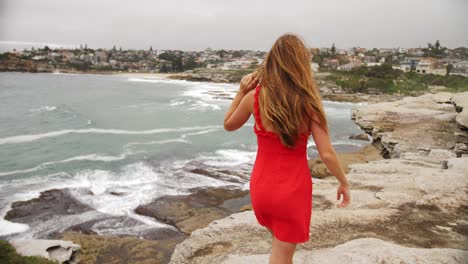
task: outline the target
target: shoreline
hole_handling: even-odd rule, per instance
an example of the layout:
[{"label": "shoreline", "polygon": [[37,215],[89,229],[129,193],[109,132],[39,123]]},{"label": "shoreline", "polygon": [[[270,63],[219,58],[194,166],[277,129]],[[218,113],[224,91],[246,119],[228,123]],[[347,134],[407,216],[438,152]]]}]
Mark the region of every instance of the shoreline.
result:
[{"label": "shoreline", "polygon": [[[325,230],[343,228],[343,222],[354,236],[364,233],[376,239],[374,245],[380,245],[382,241],[391,241],[390,248],[403,246],[402,251],[408,250],[405,246],[432,248],[447,245],[455,249],[459,247],[457,236],[464,236],[465,224],[456,220],[464,212],[463,205],[466,199],[457,191],[453,198],[449,195],[453,190],[454,184],[462,179],[467,152],[463,152],[463,142],[468,142],[465,121],[468,100],[461,94],[440,93],[436,94],[429,93],[418,97],[407,97],[397,102],[384,102],[366,105],[357,105],[352,117],[353,121],[372,137],[373,153],[380,152],[384,157],[368,159],[364,154],[339,155],[344,157],[345,161],[358,160],[347,163],[356,203],[353,212],[334,210],[332,196],[336,184],[326,171],[323,178],[314,178],[314,205],[313,230],[321,227]],[[191,263],[186,259],[209,262],[220,256],[238,259],[233,251],[255,256],[267,250],[260,242],[268,239],[268,234],[258,228],[247,200],[248,195],[237,190],[207,187],[193,190],[193,194],[182,196],[163,197],[134,209],[142,216],[151,217],[175,227],[147,232],[143,238],[100,235],[91,230],[94,224],[109,221],[115,224],[130,221],[120,217],[106,217],[69,226],[65,232],[55,234],[49,238],[70,240],[82,246],[83,256],[92,258],[89,253],[97,248],[106,249],[101,258],[108,258],[121,251],[106,246],[117,245],[122,249],[141,246],[153,250],[150,255],[140,256],[155,260],[157,254],[161,264],[172,258],[172,263]],[[73,199],[66,189],[52,190],[43,191],[40,197],[17,203],[19,211],[9,210],[10,216],[48,217],[62,212],[56,206],[67,208],[66,214],[87,214],[91,209]],[[332,233],[314,234],[312,243],[301,245],[302,249],[314,251],[318,248],[334,249],[342,243],[358,243],[355,237],[338,237]],[[430,231],[438,226],[453,228],[448,231],[451,238],[434,236]],[[220,173],[202,168],[196,168],[191,172],[219,179]],[[386,233],[400,227],[408,233],[408,237]],[[438,189],[440,181],[437,177],[441,177],[452,190]],[[123,73],[124,76],[149,76],[145,73]],[[137,258],[136,252],[127,251],[124,255],[128,258]],[[319,167],[312,170],[315,175],[324,170],[323,165],[318,162]],[[413,216],[409,222],[392,221],[387,219],[405,219]],[[431,211],[435,220],[422,220]],[[422,231],[414,232],[415,222],[422,227]],[[214,243],[219,243],[221,250],[210,247]],[[448,221],[455,223],[456,227],[450,227]],[[417,185],[429,178],[424,186]],[[455,132],[458,141],[451,140]],[[372,245],[366,245],[367,249],[372,250]],[[430,241],[424,240],[426,235]],[[245,251],[248,245],[250,251]],[[444,251],[444,256],[450,256]]]},{"label": "shoreline", "polygon": [[[95,233],[92,229],[93,225],[101,225],[109,221],[128,222],[127,217],[102,216],[92,220],[70,225],[61,232],[54,232],[49,236],[40,238],[47,240],[70,241],[80,246],[82,252],[77,254],[79,258],[93,262],[95,257],[104,258],[109,258],[117,252],[111,251],[90,253],[96,248],[105,247],[106,244],[127,246],[128,241],[132,241],[133,245],[141,247],[157,247],[164,256],[154,263],[168,263],[176,246],[188,238],[194,232],[207,227],[211,222],[215,222],[237,213],[252,210],[249,191],[226,186],[214,187],[207,186],[194,188],[189,195],[168,195],[160,197],[147,204],[142,204],[133,210],[139,215],[151,218],[174,227],[175,229],[161,227],[147,232],[141,237],[129,235],[124,236]],[[93,209],[87,205],[83,204],[73,197],[68,188],[60,189],[51,188],[40,192],[39,196],[28,200],[15,201],[5,213],[5,220],[17,224],[33,224],[27,222],[35,219],[48,219],[51,215],[84,214],[90,213]],[[378,155],[378,150],[369,143],[357,151],[345,151],[339,153],[340,158],[348,165],[370,160],[382,159]],[[215,178],[220,177],[213,171],[201,168],[196,168],[191,172]],[[310,164],[310,170],[315,174],[322,164]],[[1,239],[6,239],[16,234],[1,236]],[[313,198],[319,201],[323,199],[320,195]],[[322,205],[325,209],[330,206],[327,202]],[[144,256],[154,260],[154,256]],[[321,179],[314,176],[314,181]],[[67,208],[66,212],[59,208]],[[127,256],[131,258],[136,256]]]},{"label": "shoreline", "polygon": [[[127,77],[143,77],[158,78],[170,80],[176,80],[194,82],[217,83],[225,83],[238,84],[239,82],[214,81],[210,78],[187,78],[192,74],[182,73],[161,73],[139,72],[120,72],[114,71],[110,72],[106,71],[102,72],[94,71],[85,71],[63,70],[56,73],[52,71],[41,72],[19,71],[2,71],[2,73],[30,73],[35,74],[35,73],[58,74],[71,74],[84,75],[88,74],[93,75],[109,75]],[[342,102],[357,103],[366,102],[373,103],[387,101],[394,101],[405,97],[404,95],[394,94],[377,94],[355,93],[336,92],[335,90],[329,88],[325,85],[318,83],[322,97],[322,99],[334,102]],[[327,71],[322,73],[315,74],[320,78],[327,75]]]},{"label": "shoreline", "polygon": [[156,77],[167,78],[171,75],[174,75],[170,73],[156,73],[147,72],[149,73],[143,72],[129,72],[107,71],[86,71],[64,70],[58,70],[57,72],[53,71],[34,72],[28,71],[0,71],[0,73],[27,73],[34,74],[38,73],[47,74],[66,74],[87,75],[105,75],[128,76],[141,76]]}]

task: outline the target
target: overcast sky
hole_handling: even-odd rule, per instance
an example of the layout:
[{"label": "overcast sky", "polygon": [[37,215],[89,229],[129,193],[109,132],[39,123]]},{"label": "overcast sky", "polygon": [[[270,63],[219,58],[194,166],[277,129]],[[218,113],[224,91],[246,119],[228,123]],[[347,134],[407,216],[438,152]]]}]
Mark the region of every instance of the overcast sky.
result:
[{"label": "overcast sky", "polygon": [[338,48],[358,46],[369,48],[374,47],[419,47],[439,39],[442,45],[450,47],[468,46],[468,0],[269,0],[170,0],[164,1],[150,0],[0,0],[0,44],[14,45],[24,43],[28,45],[35,42],[77,45],[84,43],[93,48],[111,48],[114,44],[126,48],[147,48],[151,45],[156,49],[200,50],[209,47],[216,49],[245,49],[268,50],[278,36],[286,32],[294,32],[302,35],[310,47],[329,47],[334,42]]}]

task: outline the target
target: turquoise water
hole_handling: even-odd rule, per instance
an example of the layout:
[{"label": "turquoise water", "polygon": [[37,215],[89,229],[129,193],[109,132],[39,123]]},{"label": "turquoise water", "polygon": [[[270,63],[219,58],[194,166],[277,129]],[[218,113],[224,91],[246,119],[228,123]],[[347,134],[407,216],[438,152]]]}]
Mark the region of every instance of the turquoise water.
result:
[{"label": "turquoise water", "polygon": [[[190,187],[236,185],[232,182],[190,173],[192,168],[223,169],[242,172],[245,177],[240,177],[238,188],[248,189],[248,178],[256,152],[256,140],[253,130],[253,116],[241,130],[233,132],[225,132],[222,125],[225,112],[231,101],[214,97],[212,92],[222,92],[234,95],[238,85],[177,81],[154,77],[101,75],[0,73],[0,235],[15,233],[39,237],[34,227],[9,222],[2,219],[13,201],[29,199],[38,196],[40,191],[56,188],[72,188],[78,199],[96,209],[96,213],[118,216],[128,216],[147,225],[164,225],[132,213],[134,208],[157,197],[168,194],[185,194]],[[349,135],[359,132],[358,128],[350,119],[350,110],[353,105],[348,103],[325,102],[334,144],[337,150],[348,150],[362,146],[365,142],[349,140]],[[309,157],[317,154],[310,139]],[[91,190],[94,195],[84,195],[82,190]],[[112,191],[126,194],[122,196],[111,195]],[[74,219],[79,222],[87,219]],[[98,214],[87,217],[92,219]]]}]

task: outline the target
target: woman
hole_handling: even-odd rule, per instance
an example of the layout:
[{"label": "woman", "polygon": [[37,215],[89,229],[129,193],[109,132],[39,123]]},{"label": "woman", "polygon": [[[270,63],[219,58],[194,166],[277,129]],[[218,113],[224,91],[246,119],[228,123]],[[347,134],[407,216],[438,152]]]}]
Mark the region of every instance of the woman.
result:
[{"label": "woman", "polygon": [[287,33],[278,38],[266,56],[264,61],[255,72],[242,77],[239,89],[224,119],[224,128],[229,131],[238,130],[253,113],[255,120],[254,131],[257,137],[258,150],[250,181],[250,191],[253,210],[259,223],[267,228],[273,237],[270,264],[279,263],[291,263],[297,243],[308,242],[312,204],[312,181],[307,162],[307,139],[312,134],[321,159],[340,183],[337,192],[337,199],[344,198],[338,207],[347,207],[350,202],[349,184],[330,141],[326,118],[318,91],[312,76],[311,63],[311,55],[301,39],[296,35]]}]

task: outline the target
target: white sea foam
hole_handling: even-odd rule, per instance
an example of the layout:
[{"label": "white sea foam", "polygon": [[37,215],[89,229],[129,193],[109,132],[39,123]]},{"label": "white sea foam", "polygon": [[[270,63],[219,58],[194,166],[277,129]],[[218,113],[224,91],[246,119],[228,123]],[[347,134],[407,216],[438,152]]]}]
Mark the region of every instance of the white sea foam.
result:
[{"label": "white sea foam", "polygon": [[256,156],[256,152],[250,151],[246,151],[234,149],[223,149],[221,150],[217,150],[214,154],[209,156],[201,155],[202,159],[203,159],[205,164],[210,166],[214,166],[223,167],[228,166],[230,167],[253,162]]},{"label": "white sea foam", "polygon": [[26,169],[20,170],[7,171],[5,172],[0,172],[0,177],[2,176],[6,176],[15,174],[24,173],[28,173],[32,172],[37,171],[45,167],[44,163],[43,165],[42,163],[41,165]]},{"label": "white sea foam", "polygon": [[[190,194],[186,190],[193,187],[210,186],[226,186],[234,183],[187,172],[186,164],[192,160],[167,161],[160,163],[159,171],[155,171],[152,167],[142,162],[134,163],[123,167],[121,171],[115,172],[107,170],[84,170],[77,173],[73,176],[69,175],[61,180],[54,179],[52,175],[38,178],[36,182],[32,179],[17,179],[9,184],[14,194],[9,197],[8,201],[27,200],[37,197],[41,191],[56,188],[70,188],[75,198],[93,208],[99,212],[116,216],[127,216],[152,227],[159,227],[168,226],[153,219],[137,215],[133,211],[137,206],[148,203],[158,197],[165,195],[177,195]],[[246,151],[231,149],[217,151],[213,153],[198,157],[195,162],[201,162],[207,165],[224,167],[235,166],[251,162],[255,153]],[[134,227],[124,227],[106,229],[105,225],[99,232],[120,234],[136,232],[145,227],[138,225]],[[6,233],[5,229],[14,232],[23,232],[28,230],[28,226],[20,225],[11,228],[6,221],[0,220],[0,232]],[[90,159],[111,160],[115,158],[105,158],[94,155],[84,155],[63,160],[77,160]],[[216,129],[187,133],[186,136],[212,132]],[[244,181],[240,188],[248,188]],[[41,232],[45,230],[34,230],[34,232]],[[58,224],[62,225],[63,219]],[[66,221],[77,220],[70,219]]]},{"label": "white sea foam", "polygon": [[186,104],[186,101],[182,100],[178,100],[174,99],[170,101],[170,106],[177,106]]},{"label": "white sea foam", "polygon": [[157,221],[153,218],[141,215],[129,211],[128,218],[136,220],[136,223],[130,220],[126,219],[123,222],[121,218],[113,218],[107,219],[100,221],[93,225],[91,229],[95,232],[100,235],[138,235],[152,229],[157,228],[169,228],[174,230],[178,230],[174,226]]},{"label": "white sea foam", "polygon": [[[91,154],[78,156],[65,159],[57,161],[46,162],[34,167],[28,169],[8,171],[4,172],[0,172],[0,177],[5,176],[16,174],[33,172],[41,170],[49,166],[58,164],[71,162],[76,161],[100,161],[107,162],[123,160],[127,158],[128,156],[143,152],[144,151],[126,151],[116,156],[112,156],[100,154]],[[145,142],[130,142],[124,145],[124,149],[127,149],[137,145],[150,145],[157,144],[180,143],[185,143],[189,144],[193,143],[185,138],[195,135],[200,135],[218,131],[219,129],[216,125],[215,128],[211,128],[199,131],[182,134],[179,138],[168,139]]]},{"label": "white sea foam", "polygon": [[[105,170],[85,170],[78,173],[73,177],[72,186],[81,188],[72,191],[76,198],[88,205],[101,212],[117,216],[124,215],[131,216],[132,212],[137,206],[151,202],[155,198],[165,195],[171,195],[188,194],[182,190],[185,186],[168,175],[164,175],[154,171],[149,165],[139,162],[124,167],[122,171],[118,172],[113,172]],[[90,189],[91,194],[84,190]]]},{"label": "white sea foam", "polygon": [[16,233],[24,232],[28,230],[29,230],[30,227],[28,225],[20,223],[16,223],[8,221],[2,218],[0,218],[0,236],[8,235]]},{"label": "white sea foam", "polygon": [[46,106],[42,106],[28,110],[31,112],[44,112],[53,111],[57,109],[57,107],[56,106],[52,106],[44,105]]},{"label": "white sea foam", "polygon": [[[363,146],[369,144],[369,142],[368,141],[358,140],[354,141],[348,140],[336,140],[331,142],[333,146],[342,145],[359,146]],[[316,145],[315,141],[311,140],[309,140],[307,145],[308,149],[310,147],[315,147]]]},{"label": "white sea foam", "polygon": [[[126,211],[133,209],[137,206],[148,202],[159,193],[156,183],[159,176],[148,166],[140,162],[126,166],[121,172],[115,173],[111,171],[103,170],[85,170],[78,173],[74,176],[72,186],[81,188],[72,191],[76,198],[101,212],[113,215],[126,215]],[[83,192],[82,188],[89,189],[92,193]]]},{"label": "white sea foam", "polygon": [[181,132],[197,130],[209,128],[218,128],[222,126],[195,126],[193,127],[171,128],[160,128],[148,130],[133,131],[131,130],[109,129],[92,128],[84,129],[67,129],[39,134],[23,135],[8,137],[4,138],[0,138],[0,145],[5,144],[14,144],[30,142],[38,140],[45,138],[56,137],[68,134],[104,134],[127,135],[138,135],[153,134],[175,132]]},{"label": "white sea foam", "polygon": [[145,142],[132,142],[128,143],[123,147],[126,148],[137,145],[145,145],[162,144],[173,143],[177,142],[182,143],[186,143],[190,144],[191,142],[182,138],[177,138],[173,139],[170,139],[153,141]]},{"label": "white sea foam", "polygon": [[196,101],[196,102],[192,104],[192,106],[187,110],[221,110],[221,108],[219,105],[211,103],[207,103],[203,101]]},{"label": "white sea foam", "polygon": [[215,129],[209,129],[196,132],[184,133],[186,134],[181,135],[181,137],[182,139],[187,137],[188,136],[196,135],[200,135],[209,133],[217,131],[219,131],[219,129],[217,128]]},{"label": "white sea foam", "polygon": [[149,77],[144,77],[140,78],[132,77],[128,78],[127,81],[134,82],[140,82],[159,83],[180,84],[186,84],[190,82],[183,80],[174,80],[162,77],[151,77],[147,76]]},{"label": "white sea foam", "polygon": [[128,148],[137,145],[150,145],[157,144],[178,143],[184,143],[191,144],[192,142],[186,139],[187,137],[195,135],[200,135],[209,133],[214,132],[219,130],[219,128],[212,128],[208,129],[194,132],[191,132],[183,134],[178,138],[174,138],[170,139],[160,140],[145,142],[133,142],[127,143],[124,147],[124,148]]},{"label": "white sea foam", "polygon": [[229,99],[223,99],[217,97],[217,93],[225,93],[234,95],[237,89],[237,85],[231,84],[215,83],[199,82],[190,82],[187,86],[186,90],[182,92],[181,96],[188,97],[194,99],[193,101],[187,102],[184,104],[190,104],[190,107],[186,110],[207,111],[217,111],[221,110],[221,106],[229,102]]}]

